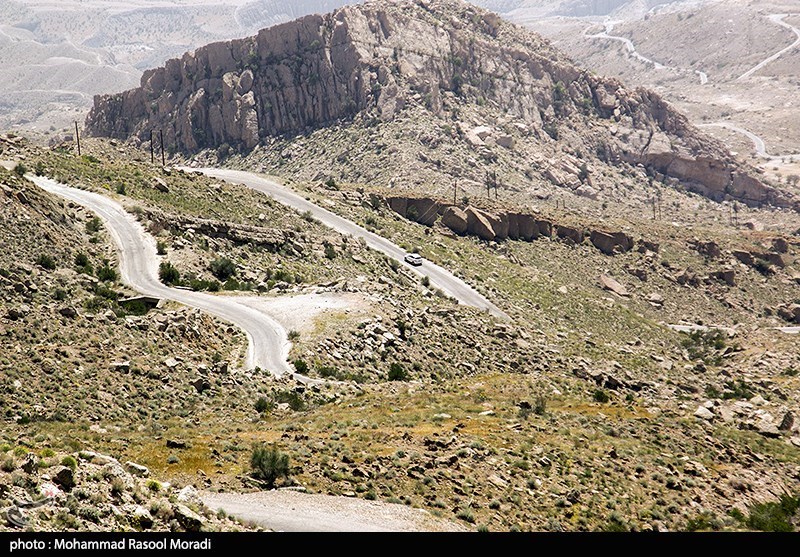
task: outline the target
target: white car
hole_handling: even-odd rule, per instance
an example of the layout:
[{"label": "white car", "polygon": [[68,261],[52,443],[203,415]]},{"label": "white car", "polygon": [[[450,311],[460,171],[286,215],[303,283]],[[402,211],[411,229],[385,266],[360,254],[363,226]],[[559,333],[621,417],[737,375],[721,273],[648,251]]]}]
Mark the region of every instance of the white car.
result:
[{"label": "white car", "polygon": [[418,254],[414,253],[410,253],[405,256],[404,260],[408,263],[414,266],[418,266],[422,265],[423,259]]}]

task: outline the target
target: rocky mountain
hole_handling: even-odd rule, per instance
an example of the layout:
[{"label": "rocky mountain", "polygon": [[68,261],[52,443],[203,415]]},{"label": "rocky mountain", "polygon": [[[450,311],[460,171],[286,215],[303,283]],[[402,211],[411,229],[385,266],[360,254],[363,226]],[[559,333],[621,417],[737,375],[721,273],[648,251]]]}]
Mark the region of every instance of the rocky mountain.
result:
[{"label": "rocky mountain", "polygon": [[[498,15],[455,0],[404,0],[345,7],[325,16],[313,15],[260,31],[256,37],[208,45],[143,74],[140,87],[120,94],[97,97],[85,124],[92,135],[148,141],[151,129],[163,129],[166,143],[188,153],[227,144],[249,151],[273,136],[298,134],[366,114],[375,125],[405,117],[414,100],[421,96],[430,118],[444,118],[449,106],[487,104],[514,118],[527,133],[527,143],[544,151],[561,140],[572,145],[576,136],[595,161],[613,166],[641,165],[716,200],[732,198],[750,205],[769,204],[787,207],[797,201],[762,182],[752,169],[742,167],[721,144],[700,132],[658,95],[645,89],[628,89],[618,81],[597,76],[578,67],[540,36],[504,21]],[[462,139],[478,147],[484,144],[480,130],[467,130]]]}]

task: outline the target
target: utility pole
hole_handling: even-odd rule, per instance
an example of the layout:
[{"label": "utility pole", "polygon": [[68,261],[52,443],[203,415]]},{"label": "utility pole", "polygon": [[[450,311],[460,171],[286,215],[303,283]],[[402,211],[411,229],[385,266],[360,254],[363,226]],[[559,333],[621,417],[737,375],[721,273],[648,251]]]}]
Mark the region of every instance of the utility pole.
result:
[{"label": "utility pole", "polygon": [[166,166],[165,161],[164,146],[163,133],[163,129],[160,129],[159,131],[161,148],[162,168]]},{"label": "utility pole", "polygon": [[151,164],[154,164],[154,132],[151,128],[150,137],[150,148]]},{"label": "utility pole", "polygon": [[77,147],[79,157],[81,156],[81,152],[80,137],[79,132],[78,123],[79,122],[75,121],[75,131],[76,135]]}]

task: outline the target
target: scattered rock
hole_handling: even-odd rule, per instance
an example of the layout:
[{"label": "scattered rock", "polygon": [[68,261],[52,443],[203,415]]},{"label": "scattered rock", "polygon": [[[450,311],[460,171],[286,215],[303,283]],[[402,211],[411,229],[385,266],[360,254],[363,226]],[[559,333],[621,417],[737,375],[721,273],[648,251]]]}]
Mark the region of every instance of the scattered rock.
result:
[{"label": "scattered rock", "polygon": [[200,532],[206,520],[183,504],[177,504],[173,506],[173,510],[175,517],[180,525],[188,532]]},{"label": "scattered rock", "polygon": [[704,406],[699,406],[695,412],[694,416],[703,420],[709,421],[713,420],[715,416],[713,412]]},{"label": "scattered rock", "polygon": [[604,274],[601,274],[598,280],[603,289],[608,290],[622,297],[629,297],[629,293],[623,285],[614,279]]},{"label": "scattered rock", "polygon": [[150,475],[149,469],[145,466],[136,463],[128,460],[125,464],[125,469],[133,475],[141,477],[146,477]]},{"label": "scattered rock", "polygon": [[76,484],[74,472],[70,467],[60,465],[52,476],[53,481],[67,491],[71,490]]}]

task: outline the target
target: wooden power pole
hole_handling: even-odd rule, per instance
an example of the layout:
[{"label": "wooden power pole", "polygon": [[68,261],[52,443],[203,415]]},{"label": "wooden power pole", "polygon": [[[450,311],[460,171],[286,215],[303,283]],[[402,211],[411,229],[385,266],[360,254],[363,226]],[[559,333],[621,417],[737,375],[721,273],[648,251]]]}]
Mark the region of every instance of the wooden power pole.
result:
[{"label": "wooden power pole", "polygon": [[78,123],[79,122],[75,121],[75,128],[77,147],[79,158],[81,155],[81,150],[80,137]]}]

